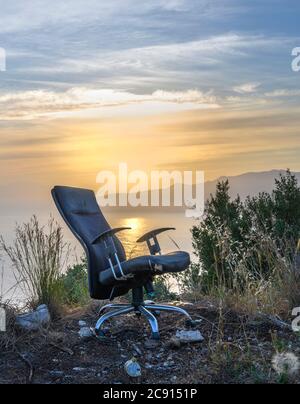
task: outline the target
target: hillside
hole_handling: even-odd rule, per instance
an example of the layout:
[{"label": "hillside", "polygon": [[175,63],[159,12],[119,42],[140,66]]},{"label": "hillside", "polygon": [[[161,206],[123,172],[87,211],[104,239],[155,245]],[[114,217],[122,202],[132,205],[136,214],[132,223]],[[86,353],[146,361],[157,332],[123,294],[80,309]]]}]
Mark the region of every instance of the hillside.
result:
[{"label": "hillside", "polygon": [[[230,193],[234,198],[238,193],[243,201],[248,195],[254,196],[261,192],[266,192],[271,193],[274,188],[275,178],[279,178],[280,174],[285,174],[285,170],[273,170],[265,172],[258,172],[246,173],[241,175],[235,176],[221,177],[213,181],[209,181],[205,183],[205,194],[207,199],[210,194],[214,194],[216,187],[217,181],[228,179],[230,183]],[[297,178],[300,184],[300,171],[293,174],[295,174]]]}]

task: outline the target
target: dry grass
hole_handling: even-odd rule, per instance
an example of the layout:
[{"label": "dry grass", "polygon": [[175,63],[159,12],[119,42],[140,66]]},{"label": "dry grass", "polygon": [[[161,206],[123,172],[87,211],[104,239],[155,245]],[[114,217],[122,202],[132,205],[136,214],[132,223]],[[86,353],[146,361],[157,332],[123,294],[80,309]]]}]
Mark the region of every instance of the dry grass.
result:
[{"label": "dry grass", "polygon": [[57,288],[58,284],[57,282],[65,267],[69,253],[69,245],[63,241],[63,232],[61,226],[51,217],[47,226],[41,226],[38,221],[37,217],[33,216],[30,222],[16,227],[16,235],[15,240],[12,245],[7,245],[3,237],[0,237],[0,249],[6,253],[12,264],[16,280],[19,285],[23,290],[25,296],[27,297],[31,307],[35,307],[40,304],[47,304],[51,308],[55,307],[58,303],[59,290]]},{"label": "dry grass", "polygon": [[265,233],[254,232],[249,238],[247,245],[243,245],[232,241],[230,232],[223,228],[216,227],[215,231],[218,237],[216,248],[221,254],[215,269],[216,279],[203,297],[201,279],[201,263],[199,271],[200,275],[195,283],[195,275],[196,265],[192,266],[188,279],[182,279],[185,284],[183,285],[184,297],[190,300],[197,301],[206,298],[211,300],[224,301],[228,307],[252,314],[259,312],[287,317],[293,308],[300,306],[300,279],[299,254],[300,241],[297,248],[288,240],[281,240],[280,245]]}]

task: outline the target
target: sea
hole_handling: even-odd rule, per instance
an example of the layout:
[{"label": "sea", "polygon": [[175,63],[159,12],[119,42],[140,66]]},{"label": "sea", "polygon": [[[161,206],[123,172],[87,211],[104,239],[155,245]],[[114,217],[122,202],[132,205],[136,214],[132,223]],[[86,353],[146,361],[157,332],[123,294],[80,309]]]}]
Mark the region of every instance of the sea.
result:
[{"label": "sea", "polygon": [[[119,237],[125,248],[128,258],[148,253],[146,243],[136,243],[137,239],[146,232],[159,227],[175,227],[176,230],[167,232],[160,235],[159,238],[163,254],[180,249],[189,252],[194,259],[192,244],[191,228],[197,224],[196,219],[186,217],[183,211],[170,211],[157,209],[149,211],[138,209],[136,210],[123,208],[115,211],[111,209],[104,213],[111,227],[131,227],[131,230],[119,233]],[[12,264],[2,251],[0,254],[0,294],[3,300],[11,300],[17,302],[24,300],[24,293],[21,287],[17,282]],[[41,212],[36,214],[41,224],[46,225],[51,215],[61,224],[63,228],[65,241],[70,244],[70,250],[67,265],[72,265],[80,260],[84,255],[84,251],[72,234],[57,212],[54,209],[51,213]],[[15,238],[15,232],[16,224],[27,223],[31,215],[19,213],[0,217],[0,233],[3,237],[8,245],[12,244]]]}]

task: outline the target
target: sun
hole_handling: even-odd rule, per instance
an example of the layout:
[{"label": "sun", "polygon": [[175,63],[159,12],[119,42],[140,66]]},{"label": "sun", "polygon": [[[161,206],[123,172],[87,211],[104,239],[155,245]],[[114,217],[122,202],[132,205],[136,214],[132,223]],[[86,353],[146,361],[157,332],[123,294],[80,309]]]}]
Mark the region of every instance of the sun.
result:
[{"label": "sun", "polygon": [[138,218],[128,218],[123,222],[125,222],[125,226],[131,227],[134,231],[138,230],[141,226],[141,220]]}]

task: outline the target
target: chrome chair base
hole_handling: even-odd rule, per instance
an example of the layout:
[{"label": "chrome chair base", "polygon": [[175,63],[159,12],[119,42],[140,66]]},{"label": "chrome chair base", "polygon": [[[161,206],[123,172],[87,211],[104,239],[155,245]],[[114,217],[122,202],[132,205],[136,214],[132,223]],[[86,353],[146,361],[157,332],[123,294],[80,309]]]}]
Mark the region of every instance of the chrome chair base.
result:
[{"label": "chrome chair base", "polygon": [[181,308],[173,306],[160,304],[147,304],[143,303],[139,305],[127,304],[108,304],[101,308],[100,313],[101,314],[108,310],[112,310],[101,316],[97,322],[95,328],[95,332],[98,337],[104,336],[102,329],[104,323],[112,318],[123,314],[134,313],[138,315],[142,315],[146,318],[150,325],[152,333],[152,338],[157,340],[160,339],[159,328],[157,319],[154,313],[162,311],[175,312],[183,315],[187,317],[187,325],[193,325],[193,321],[191,317],[188,312]]}]

